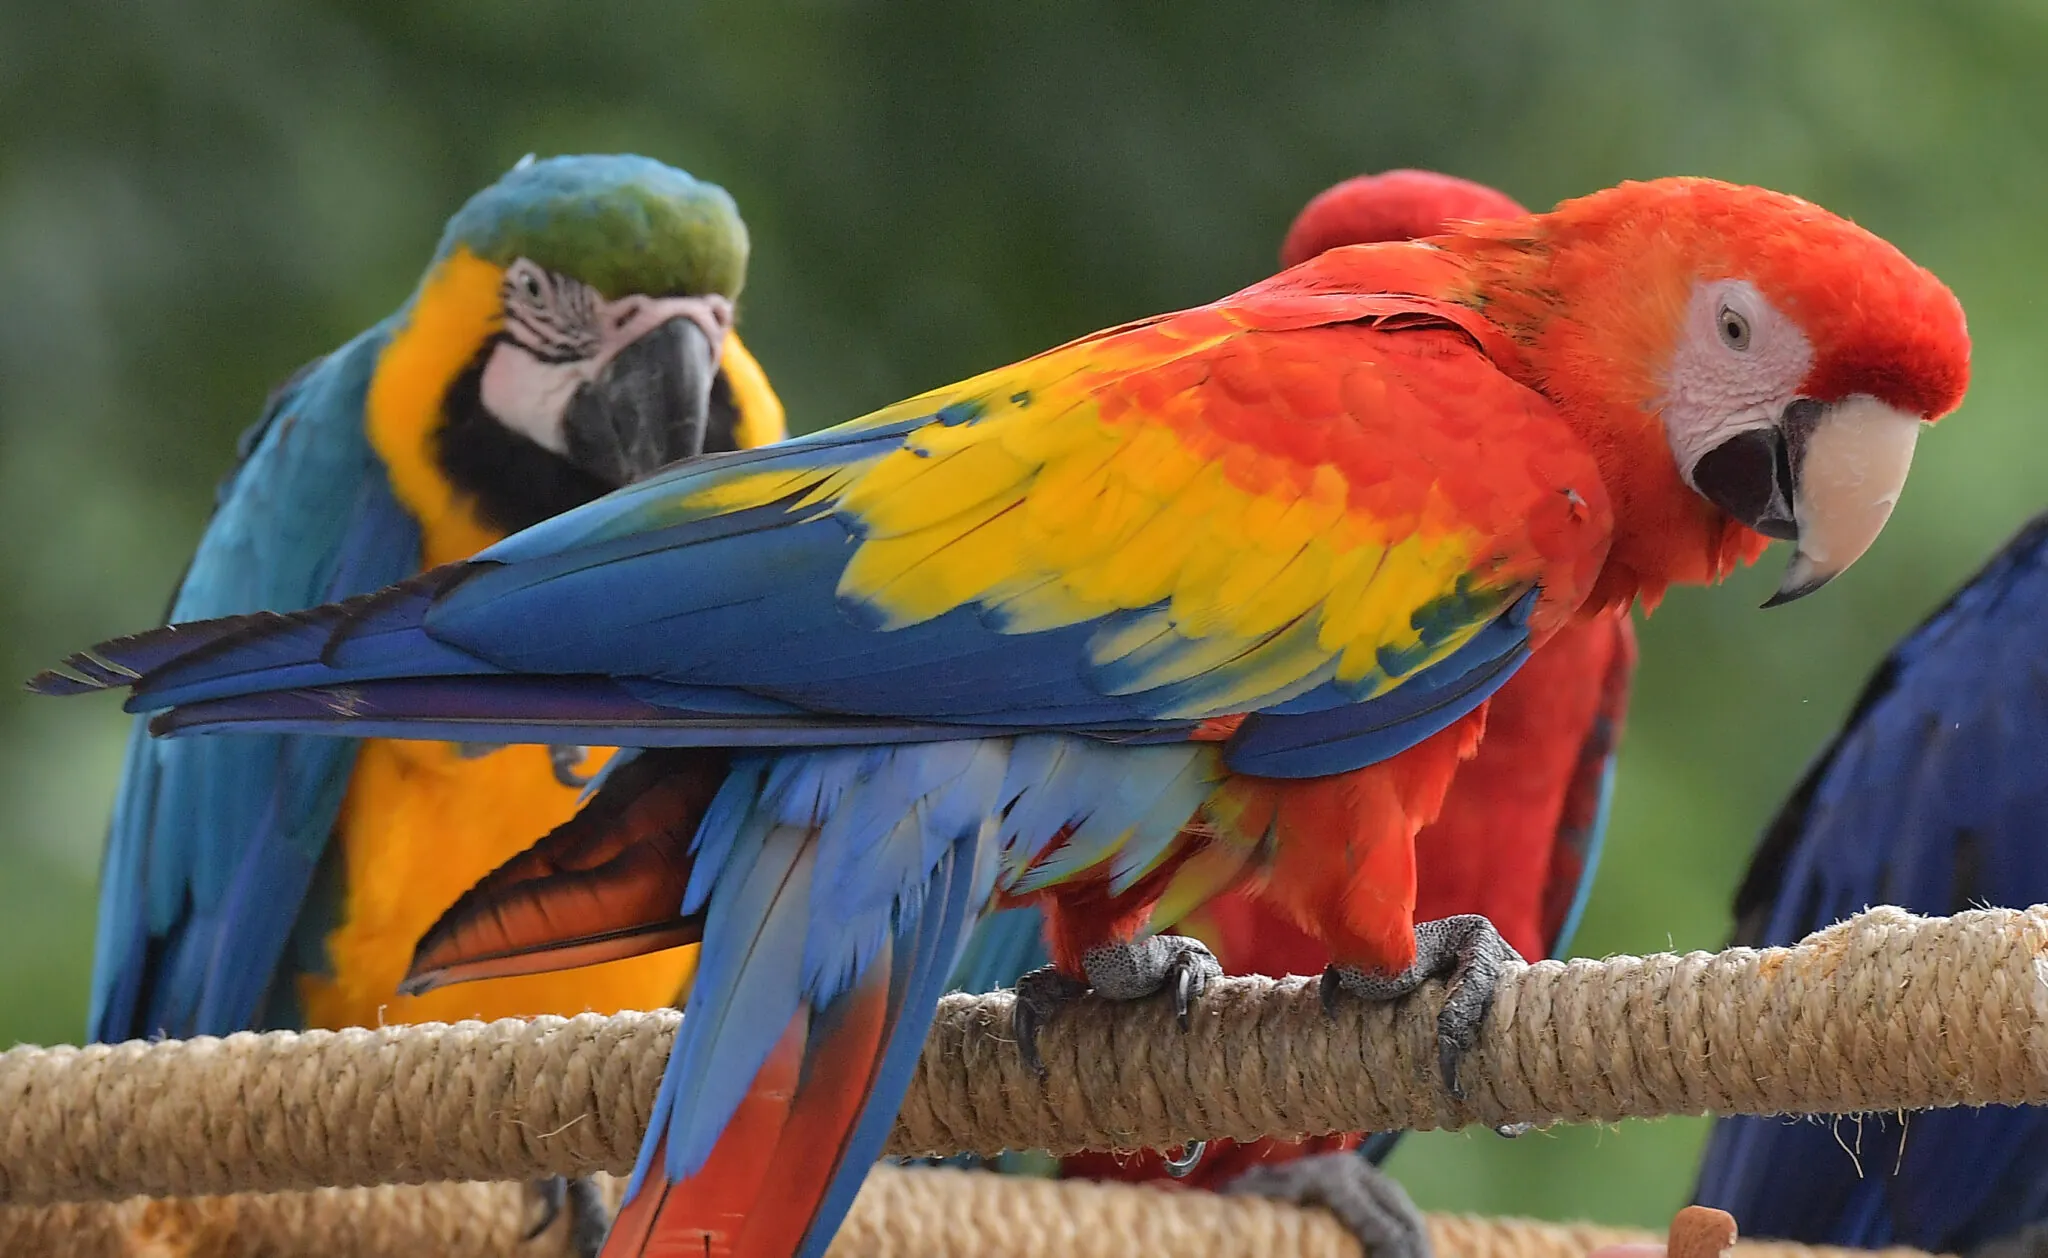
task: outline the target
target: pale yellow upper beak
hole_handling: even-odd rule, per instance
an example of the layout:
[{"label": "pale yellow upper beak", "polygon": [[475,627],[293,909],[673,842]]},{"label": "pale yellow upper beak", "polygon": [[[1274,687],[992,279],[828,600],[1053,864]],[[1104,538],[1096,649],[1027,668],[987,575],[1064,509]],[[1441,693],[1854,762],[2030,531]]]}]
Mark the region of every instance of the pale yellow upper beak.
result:
[{"label": "pale yellow upper beak", "polygon": [[1855,396],[1828,407],[1805,439],[1794,472],[1796,491],[1792,505],[1797,531],[1796,548],[1777,591],[1763,606],[1777,606],[1815,591],[1853,564],[1875,541],[1896,505],[1907,478],[1922,420],[1867,396]]}]

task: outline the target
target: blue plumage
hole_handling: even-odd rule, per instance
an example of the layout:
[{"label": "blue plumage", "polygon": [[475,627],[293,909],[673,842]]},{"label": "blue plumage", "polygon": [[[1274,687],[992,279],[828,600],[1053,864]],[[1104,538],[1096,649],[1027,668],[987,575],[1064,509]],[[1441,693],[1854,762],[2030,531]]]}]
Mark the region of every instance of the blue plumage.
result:
[{"label": "blue plumage", "polygon": [[[854,516],[804,504],[801,485],[775,504],[719,513],[714,492],[760,473],[821,476],[903,440],[911,420],[877,426],[854,424],[766,449],[692,461],[556,518],[394,592],[300,616],[163,630],[104,645],[69,662],[79,674],[146,673],[129,702],[140,709],[185,705],[159,728],[309,731],[344,718],[358,735],[459,737],[479,741],[538,741],[564,731],[636,745],[816,746],[1062,730],[1116,738],[1184,735],[1196,720],[1261,705],[1224,702],[1207,677],[1118,692],[1096,658],[1098,644],[1159,617],[1162,604],[1041,631],[1012,631],[999,611],[970,604],[897,628],[876,624],[840,586],[860,525]],[[1249,717],[1223,752],[1231,768],[1280,778],[1333,774],[1382,760],[1444,727],[1482,701],[1526,659],[1530,591],[1497,612],[1462,649],[1366,699],[1329,680]],[[175,655],[181,635],[198,648]]]},{"label": "blue plumage", "polygon": [[[1893,904],[1935,915],[1983,905],[2022,906],[2048,901],[2048,853],[2040,820],[2048,814],[2048,536],[2048,515],[2035,520],[1946,604],[1896,647],[1867,685],[1840,735],[1819,757],[1766,833],[1737,901],[1738,942],[1756,946],[1789,944],[1871,904]],[[1991,1107],[1829,1121],[1738,1117],[1718,1122],[1703,1162],[1695,1200],[1733,1212],[1748,1235],[1863,1247],[1906,1245],[1939,1252],[1964,1251],[2048,1217],[2048,1111]]]},{"label": "blue plumage", "polygon": [[[685,1019],[655,1106],[655,1131],[666,1138],[664,1162],[656,1167],[657,1138],[645,1142],[629,1193],[636,1194],[651,1174],[676,1182],[701,1170],[774,1047],[799,1019],[807,1055],[825,1052],[847,1003],[870,982],[886,980],[887,1037],[872,1067],[873,1086],[845,1143],[800,1254],[821,1255],[887,1136],[943,991],[994,889],[1010,889],[1066,825],[1084,828],[1106,808],[1120,817],[1172,817],[1131,834],[1133,844],[1164,844],[1186,820],[1186,766],[1211,754],[1197,747],[1148,749],[1140,756],[1076,738],[1041,736],[739,757],[698,826],[683,913],[704,913],[702,958]],[[1077,794],[1076,782],[1105,782],[1105,768],[1116,771],[1113,793]],[[1050,828],[1021,829],[1007,821],[1022,814],[1042,818]],[[1047,765],[1062,766],[1046,779],[1034,773]]]},{"label": "blue plumage", "polygon": [[[137,722],[130,739],[122,789],[117,798],[102,881],[89,1033],[95,1040],[229,1032],[255,1023],[340,803],[355,752],[352,741],[279,735],[244,740],[156,741]],[[245,460],[222,487],[217,511],[171,606],[170,620],[194,620],[259,607],[305,607],[380,587],[405,575],[417,563],[418,528],[395,502],[360,424],[362,398],[386,330],[380,326],[321,361],[282,388],[245,442]]]},{"label": "blue plumage", "polygon": [[952,989],[974,995],[1012,988],[1021,974],[1051,963],[1043,938],[1043,917],[1036,908],[1028,905],[999,911],[985,918],[975,932],[951,980]]},{"label": "blue plumage", "polygon": [[[380,590],[419,569],[421,525],[398,500],[369,436],[368,398],[384,352],[404,340],[458,253],[500,267],[520,258],[607,294],[736,294],[743,278],[747,236],[726,192],[646,157],[588,154],[520,164],[451,217],[421,287],[397,314],[297,373],[278,390],[240,444],[241,462],[219,487],[216,511],[167,613],[172,622],[211,622],[125,643],[117,658],[85,652],[37,684],[55,694],[127,683],[134,672],[156,671],[166,693],[180,698],[236,694],[238,675],[299,666],[308,680],[391,668],[432,646],[409,628],[436,579],[343,613],[379,613],[390,632],[333,633],[339,622],[316,617],[279,636],[276,615]],[[95,1039],[224,1032],[296,1018],[296,990],[279,971],[318,962],[328,884],[315,882],[355,763],[355,741],[304,737],[282,726],[242,739],[154,743],[139,724],[131,737],[104,864],[89,1031]],[[446,379],[426,381],[397,425],[417,424],[435,468],[472,522],[507,530],[593,496],[619,472],[604,462],[606,481],[501,424],[459,361]],[[497,347],[491,312],[475,314],[475,354]],[[445,648],[432,661],[442,671],[480,667]],[[578,413],[593,424],[602,401]]]}]

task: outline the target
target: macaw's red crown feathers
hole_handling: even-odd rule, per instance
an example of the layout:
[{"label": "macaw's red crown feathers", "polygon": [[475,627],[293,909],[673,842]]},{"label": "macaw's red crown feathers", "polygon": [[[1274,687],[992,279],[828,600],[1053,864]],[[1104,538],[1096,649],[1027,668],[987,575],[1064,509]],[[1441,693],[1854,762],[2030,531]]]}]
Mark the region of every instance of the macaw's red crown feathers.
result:
[{"label": "macaw's red crown feathers", "polygon": [[1931,422],[1958,407],[1968,384],[1970,343],[1962,307],[1947,285],[1875,234],[1802,199],[1769,190],[1692,177],[1630,183],[1563,203],[1544,218],[1556,240],[1595,235],[1644,252],[1676,251],[1698,280],[1745,278],[1806,333],[1814,350],[1813,366],[1800,392],[1822,403],[1862,394]]},{"label": "macaw's red crown feathers", "polygon": [[1397,169],[1374,175],[1361,175],[1336,184],[1313,198],[1298,215],[1282,243],[1281,266],[1291,267],[1340,245],[1411,239],[1441,232],[1447,222],[1458,220],[1486,220],[1524,217],[1528,211],[1508,196],[1482,184],[1432,171]]}]

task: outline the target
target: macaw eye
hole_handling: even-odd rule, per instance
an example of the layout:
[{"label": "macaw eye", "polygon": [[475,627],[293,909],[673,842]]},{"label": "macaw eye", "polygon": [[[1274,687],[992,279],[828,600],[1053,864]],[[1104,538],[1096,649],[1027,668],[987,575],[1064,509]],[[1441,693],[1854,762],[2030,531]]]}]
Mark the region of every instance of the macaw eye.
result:
[{"label": "macaw eye", "polygon": [[532,271],[526,271],[519,276],[518,281],[521,292],[530,300],[537,302],[541,300],[544,292],[542,282],[538,274]]},{"label": "macaw eye", "polygon": [[1748,350],[1751,338],[1750,324],[1746,317],[1725,304],[1718,310],[1717,323],[1720,337],[1728,348],[1739,352]]}]

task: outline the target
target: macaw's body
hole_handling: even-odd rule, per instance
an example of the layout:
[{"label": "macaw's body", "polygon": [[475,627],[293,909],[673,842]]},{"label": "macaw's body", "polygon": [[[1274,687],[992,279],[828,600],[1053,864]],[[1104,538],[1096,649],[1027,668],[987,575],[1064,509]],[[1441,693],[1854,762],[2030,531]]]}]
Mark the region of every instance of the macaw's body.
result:
[{"label": "macaw's body", "polygon": [[[643,157],[578,157],[523,163],[455,215],[418,289],[399,312],[292,377],[253,427],[170,609],[173,620],[308,607],[454,561],[682,455],[773,440],[783,434],[780,404],[729,324],[748,252],[744,228],[724,191]],[[694,951],[645,956],[573,975],[532,975],[407,998],[397,993],[418,938],[467,887],[574,813],[581,790],[570,764],[594,768],[608,753],[566,748],[266,736],[176,745],[149,740],[139,722],[132,735],[103,871],[90,1031],[96,1041],[285,1026],[329,1027],[654,1007],[675,999],[694,963]]]},{"label": "macaw's body", "polygon": [[[1485,737],[1476,755],[1457,770],[1439,814],[1416,835],[1416,919],[1433,920],[1465,914],[1483,914],[1516,951],[1526,956],[1561,956],[1573,932],[1597,862],[1636,647],[1628,607],[1578,617],[1555,633],[1489,700]],[[1296,266],[1331,248],[1434,235],[1454,222],[1514,218],[1527,214],[1514,200],[1486,186],[1429,171],[1397,170],[1345,180],[1312,199],[1290,227],[1281,251],[1282,267]],[[1187,1187],[1218,1188],[1252,1167],[1358,1148],[1375,1163],[1392,1151],[1398,1132],[1373,1135],[1337,1134],[1297,1140],[1211,1141],[1193,1166],[1151,1151],[1071,1154],[1055,1164],[1064,1177],[1175,1182]],[[1227,974],[1320,974],[1332,959],[1318,941],[1244,890],[1219,895],[1170,927],[1207,945]],[[1003,988],[1045,961],[1036,910],[1021,908],[994,915],[979,929],[957,978],[967,991]],[[1003,1166],[1039,1171],[1043,1160],[1006,1155]]]},{"label": "macaw's body", "polygon": [[[1781,599],[1811,592],[1860,555],[1883,525],[1920,426],[1958,403],[1969,372],[1963,314],[1946,288],[1877,238],[1798,199],[1708,181],[1666,180],[1614,188],[1537,215],[1405,243],[1340,248],[1211,305],[1117,327],[818,434],[672,469],[401,586],[303,614],[230,618],[107,642],[37,680],[46,693],[129,685],[161,734],[225,731],[597,741],[655,748],[612,770],[590,806],[607,820],[565,827],[478,896],[588,906],[565,960],[702,937],[701,963],[636,1174],[607,1251],[820,1255],[890,1128],[940,995],[986,906],[1037,904],[1056,969],[1019,992],[1019,1049],[1036,1061],[1036,1028],[1071,991],[1195,998],[1215,965],[1197,943],[1151,931],[1241,886],[1320,942],[1336,964],[1334,998],[1392,999],[1436,975],[1456,976],[1438,1031],[1447,1084],[1485,1013],[1506,949],[1480,918],[1414,923],[1414,839],[1481,738],[1486,698],[1561,628],[1684,581],[1711,581],[1763,547],[1751,525],[1798,535]],[[415,979],[477,976],[442,949],[467,926],[460,909],[427,942]]]},{"label": "macaw's body", "polygon": [[[1737,900],[1736,944],[1759,947],[1790,944],[1876,903],[1932,914],[2048,902],[2048,854],[2040,823],[2048,807],[2048,515],[2034,520],[1961,590],[1893,650],[1865,687],[1841,732],[1821,754],[1766,832]],[[1990,1107],[1827,1119],[1725,1118],[1717,1122],[1702,1164],[1695,1200],[1733,1212],[1747,1235],[1870,1249],[1904,1246],[1945,1253],[1973,1253],[2048,1220],[2048,1112],[2035,1107]],[[2039,1252],[2039,1235],[2018,1252]]]}]

